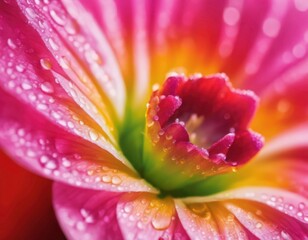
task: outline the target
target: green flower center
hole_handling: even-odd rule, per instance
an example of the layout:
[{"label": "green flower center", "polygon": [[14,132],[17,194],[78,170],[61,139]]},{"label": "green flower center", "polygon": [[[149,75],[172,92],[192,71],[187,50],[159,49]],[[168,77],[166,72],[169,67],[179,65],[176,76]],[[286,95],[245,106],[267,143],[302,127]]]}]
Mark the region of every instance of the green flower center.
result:
[{"label": "green flower center", "polygon": [[170,195],[177,197],[182,197],[198,195],[202,196],[221,191],[227,188],[236,180],[237,170],[246,163],[259,151],[263,144],[263,137],[247,128],[256,108],[257,97],[250,91],[234,90],[225,75],[219,74],[209,77],[195,76],[188,78],[181,76],[172,76],[167,79],[161,88],[153,93],[146,107],[134,109],[127,107],[125,122],[120,133],[120,146],[124,154],[142,178],[160,190],[161,196]]}]

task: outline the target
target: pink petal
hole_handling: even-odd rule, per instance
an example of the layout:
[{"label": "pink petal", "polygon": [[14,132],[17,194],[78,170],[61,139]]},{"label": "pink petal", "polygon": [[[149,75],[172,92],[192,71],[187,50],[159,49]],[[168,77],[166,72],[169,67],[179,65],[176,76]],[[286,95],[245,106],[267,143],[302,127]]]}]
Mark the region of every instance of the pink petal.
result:
[{"label": "pink petal", "polygon": [[97,2],[81,1],[84,6],[91,12],[108,39],[112,48],[116,54],[124,75],[129,96],[133,99],[133,105],[143,107],[144,98],[149,88],[150,59],[149,38],[148,34],[151,34],[151,18],[149,12],[155,8],[156,3],[149,1],[133,1],[99,1]]},{"label": "pink petal", "polygon": [[[116,60],[110,47],[107,42],[106,38],[100,30],[93,18],[85,10],[82,6],[77,3],[71,4],[71,1],[55,2],[51,2],[48,4],[41,2],[37,4],[33,1],[26,1],[20,0],[18,3],[21,9],[31,24],[44,41],[44,44],[50,51],[66,73],[81,90],[89,92],[87,95],[91,94],[92,99],[98,106],[101,99],[100,94],[106,102],[112,106],[111,111],[115,111],[117,116],[121,119],[124,113],[124,108],[126,95],[122,77]],[[52,29],[52,31],[42,31],[42,29]]]},{"label": "pink petal", "polygon": [[307,232],[308,228],[306,223],[306,225],[263,205],[253,203],[241,202],[236,203],[225,203],[226,208],[237,218],[239,222],[240,222],[259,239],[271,239],[275,238],[282,239],[305,239],[308,237]]},{"label": "pink petal", "polygon": [[234,176],[233,180],[233,185],[238,187],[251,185],[258,186],[262,185],[265,186],[277,186],[297,193],[308,198],[308,181],[306,176],[308,171],[307,160],[307,150],[308,144],[306,136],[308,132],[306,125],[302,125],[289,130],[281,134],[267,143],[254,160],[244,168],[238,171]]},{"label": "pink petal", "polygon": [[67,132],[53,124],[30,107],[24,105],[11,96],[1,90],[1,94],[0,103],[2,107],[0,113],[0,144],[10,156],[24,166],[33,171],[49,178],[75,185],[88,188],[101,189],[116,191],[149,191],[150,189],[144,181],[140,179],[136,173],[108,152],[94,144]]},{"label": "pink petal", "polygon": [[[280,132],[285,131],[289,128],[306,123],[308,119],[308,109],[307,105],[308,87],[307,83],[308,73],[305,75],[295,71],[290,70],[290,73],[283,76],[268,87],[261,95],[260,109],[257,113],[255,118],[252,123],[252,127],[260,132],[264,132],[264,136],[268,139],[279,136]],[[265,131],[264,130],[264,124],[272,126]],[[271,118],[266,117],[270,114]]]},{"label": "pink petal", "polygon": [[[55,60],[48,50],[44,47],[44,43],[40,40],[40,36],[27,24],[16,4],[9,4],[1,2],[1,14],[3,17],[0,21],[2,27],[1,32],[0,44],[1,48],[1,57],[0,61],[1,65],[0,71],[1,77],[1,87],[17,98],[28,104],[47,117],[53,122],[70,132],[95,143],[120,158],[114,145],[114,132],[110,133],[108,126],[113,127],[110,121],[106,122],[98,121],[97,115],[89,117],[83,109],[87,110],[89,105],[76,105],[71,98],[73,90],[76,97],[75,86],[68,95],[59,84],[51,72],[45,70],[53,66],[54,71],[58,72],[57,78],[62,79],[65,74]],[[80,92],[79,97],[80,101],[85,102],[90,101],[87,97],[83,97]],[[95,108],[97,112],[102,110],[99,105]]]},{"label": "pink petal", "polygon": [[161,199],[152,194],[146,193],[128,193],[121,198],[117,207],[117,215],[122,232],[126,239],[189,239],[178,218],[175,212],[173,200],[170,198]]},{"label": "pink petal", "polygon": [[[178,202],[177,209],[180,218],[185,228],[192,238],[194,231],[188,229],[203,229],[206,235],[211,234],[211,239],[219,238],[224,235],[230,237],[235,235],[239,236],[241,235],[246,239],[255,238],[248,235],[254,234],[258,239],[272,239],[279,236],[283,239],[303,239],[307,236],[308,224],[308,200],[301,196],[287,191],[275,188],[255,187],[248,187],[228,191],[207,197],[194,197],[183,199],[185,206]],[[215,236],[220,233],[219,237]]]},{"label": "pink petal", "polygon": [[220,204],[216,203],[209,204],[205,203],[200,203],[184,204],[178,201],[176,207],[180,219],[184,227],[188,234],[191,239],[256,239],[246,228],[242,226],[240,222],[228,211]]},{"label": "pink petal", "polygon": [[116,213],[116,206],[120,198],[121,194],[117,193],[101,191],[87,190],[73,187],[55,182],[53,189],[53,202],[57,217],[62,228],[66,236],[70,239],[113,239],[117,240],[123,239],[118,223]]},{"label": "pink petal", "polygon": [[254,202],[258,202],[268,206],[295,219],[299,222],[308,224],[308,199],[302,196],[288,191],[283,189],[266,187],[244,187],[236,189],[227,191],[214,195],[206,197],[193,197],[184,199],[184,201],[188,203],[199,202],[207,202],[227,200],[242,199],[249,200]]},{"label": "pink petal", "polygon": [[177,212],[182,223],[184,228],[191,239],[195,238],[196,239],[205,239],[203,238],[212,239],[219,239],[220,236],[218,227],[214,220],[211,218],[210,213],[207,207],[208,206],[204,206],[205,209],[203,213],[205,214],[201,217],[194,213],[187,207],[181,203],[177,201],[176,208]]},{"label": "pink petal", "polygon": [[[247,66],[252,65],[256,66],[254,70],[246,84],[252,86],[248,88],[258,89],[257,92],[262,91],[268,87],[268,86],[279,85],[279,80],[284,75],[291,72],[296,73],[292,78],[302,76],[305,71],[306,77],[308,73],[304,63],[307,62],[307,37],[306,33],[308,16],[306,10],[300,10],[298,6],[298,1],[270,1],[268,15],[263,18],[262,31],[259,37],[255,43],[255,49],[251,49],[250,61],[247,61]],[[263,47],[257,50],[258,45]]]}]

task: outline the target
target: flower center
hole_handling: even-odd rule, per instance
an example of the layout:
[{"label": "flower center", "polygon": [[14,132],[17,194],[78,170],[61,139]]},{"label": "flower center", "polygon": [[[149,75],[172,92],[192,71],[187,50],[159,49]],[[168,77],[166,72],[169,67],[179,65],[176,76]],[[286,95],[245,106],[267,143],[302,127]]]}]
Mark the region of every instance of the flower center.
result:
[{"label": "flower center", "polygon": [[246,163],[263,147],[263,137],[247,128],[255,112],[258,100],[254,93],[250,91],[233,89],[225,74],[218,74],[207,77],[197,75],[187,78],[181,75],[170,76],[160,88],[152,93],[146,113],[146,126],[143,146],[141,175],[148,181],[159,189],[164,194],[178,195],[178,191],[185,192],[195,184],[207,181],[214,176],[233,172]]}]

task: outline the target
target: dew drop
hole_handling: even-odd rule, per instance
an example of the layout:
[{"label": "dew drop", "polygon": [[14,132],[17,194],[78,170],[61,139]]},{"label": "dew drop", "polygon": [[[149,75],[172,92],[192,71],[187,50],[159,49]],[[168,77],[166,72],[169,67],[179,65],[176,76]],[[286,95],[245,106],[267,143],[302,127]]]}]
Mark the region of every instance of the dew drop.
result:
[{"label": "dew drop", "polygon": [[305,0],[296,0],[294,1],[296,9],[299,11],[304,12],[308,10],[308,2]]},{"label": "dew drop", "polygon": [[16,49],[18,47],[16,45],[11,38],[8,38],[7,42],[8,46],[12,49]]},{"label": "dew drop", "polygon": [[16,70],[21,73],[25,70],[25,66],[21,64],[17,64],[19,65],[16,65]]},{"label": "dew drop", "polygon": [[77,27],[75,23],[73,22],[69,22],[64,26],[66,27],[64,27],[68,34],[69,34],[73,35],[77,33]]},{"label": "dew drop", "polygon": [[302,217],[303,215],[303,213],[299,211],[297,214],[298,217]]},{"label": "dew drop", "polygon": [[76,226],[77,230],[82,231],[86,230],[84,229],[86,228],[84,223],[80,221],[76,223]]},{"label": "dew drop", "polygon": [[240,16],[240,14],[238,10],[236,8],[232,7],[229,7],[225,9],[223,15],[223,19],[225,23],[231,26],[233,26],[237,24],[239,20]]},{"label": "dew drop", "polygon": [[28,7],[28,8],[25,9],[25,10],[29,17],[34,18],[37,16],[34,10],[33,9]]},{"label": "dew drop", "polygon": [[117,176],[113,176],[115,177],[112,177],[112,183],[116,185],[120,184],[122,180]]},{"label": "dew drop", "polygon": [[269,37],[276,37],[278,35],[280,28],[280,23],[277,19],[271,18],[269,18],[265,20],[263,24],[263,28],[262,28],[265,35]]},{"label": "dew drop", "polygon": [[107,175],[103,176],[101,177],[103,178],[101,178],[103,182],[108,183],[112,182],[111,181],[111,177]]},{"label": "dew drop", "polygon": [[292,50],[292,54],[295,56],[293,57],[300,58],[304,57],[306,53],[306,49],[304,45],[301,44],[297,44],[299,45],[294,46]]},{"label": "dew drop", "polygon": [[49,38],[48,41],[52,49],[55,51],[59,50],[59,47],[56,43],[53,38]]},{"label": "dew drop", "polygon": [[46,104],[40,103],[37,105],[37,109],[40,110],[47,110],[48,108],[48,106]]},{"label": "dew drop", "polygon": [[171,222],[171,218],[169,216],[165,216],[164,213],[161,213],[157,212],[153,217],[151,221],[152,226],[157,230],[163,230],[167,228],[169,227],[167,226],[169,226]]},{"label": "dew drop", "polygon": [[65,167],[70,167],[71,165],[71,163],[68,159],[64,158],[62,160],[62,165]]},{"label": "dew drop", "polygon": [[59,63],[62,68],[65,69],[69,69],[70,68],[70,64],[68,60],[65,56],[62,56],[60,59]]},{"label": "dew drop", "polygon": [[93,131],[89,131],[89,136],[92,141],[96,141],[98,138],[99,137],[97,133]]},{"label": "dew drop", "polygon": [[49,158],[48,156],[44,155],[40,157],[40,161],[46,169],[53,170],[57,168],[57,164],[55,160]]},{"label": "dew drop", "polygon": [[299,208],[299,209],[303,210],[305,207],[305,203],[301,202],[301,204],[300,202],[298,206]]},{"label": "dew drop", "polygon": [[24,84],[23,82],[21,86],[24,90],[28,90],[32,89],[32,87],[29,83],[24,82]]},{"label": "dew drop", "polygon": [[207,206],[205,204],[199,203],[196,203],[189,205],[189,207],[192,211],[192,212],[201,217],[207,220],[209,220],[211,218],[211,214],[208,210]]},{"label": "dew drop", "polygon": [[132,204],[130,203],[126,203],[128,204],[125,204],[124,208],[124,212],[129,213],[132,211]]},{"label": "dew drop", "polygon": [[36,153],[34,151],[30,150],[27,151],[27,156],[30,157],[35,157],[36,155]]},{"label": "dew drop", "polygon": [[263,223],[258,222],[256,225],[257,230],[258,229],[261,229],[263,225],[261,224]]},{"label": "dew drop", "polygon": [[43,69],[48,70],[50,70],[52,66],[52,65],[49,59],[45,58],[41,58],[43,59],[40,59],[40,63]]},{"label": "dew drop", "polygon": [[147,124],[147,128],[148,126],[149,128],[153,126],[154,125],[154,121],[150,120]]},{"label": "dew drop", "polygon": [[40,85],[42,86],[40,86],[42,91],[48,93],[53,93],[54,91],[53,85],[52,84],[48,82],[45,82]]},{"label": "dew drop", "polygon": [[292,239],[288,233],[283,230],[282,230],[280,234],[282,238],[282,239],[287,240],[291,240]]},{"label": "dew drop", "polygon": [[54,10],[50,10],[50,15],[51,17],[57,24],[62,26],[65,25],[65,18],[61,16]]}]

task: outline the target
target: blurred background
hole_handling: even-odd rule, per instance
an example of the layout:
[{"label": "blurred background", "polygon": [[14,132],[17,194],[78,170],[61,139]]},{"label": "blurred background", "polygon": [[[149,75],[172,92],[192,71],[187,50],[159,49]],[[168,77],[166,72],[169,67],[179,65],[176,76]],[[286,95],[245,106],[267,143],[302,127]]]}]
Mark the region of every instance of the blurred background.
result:
[{"label": "blurred background", "polygon": [[41,239],[48,240],[61,240],[65,238],[56,220],[52,206],[51,199],[51,194],[52,182],[31,173],[19,166],[0,150],[0,240],[37,240]]}]

